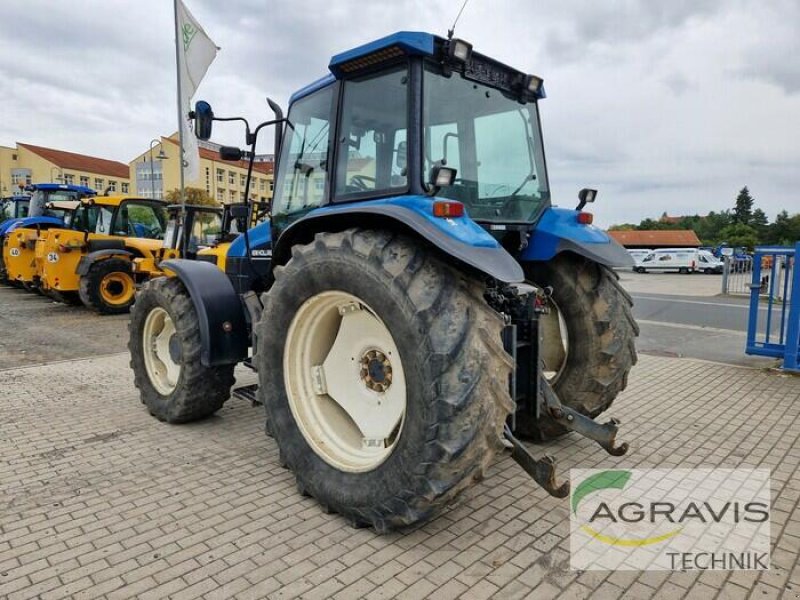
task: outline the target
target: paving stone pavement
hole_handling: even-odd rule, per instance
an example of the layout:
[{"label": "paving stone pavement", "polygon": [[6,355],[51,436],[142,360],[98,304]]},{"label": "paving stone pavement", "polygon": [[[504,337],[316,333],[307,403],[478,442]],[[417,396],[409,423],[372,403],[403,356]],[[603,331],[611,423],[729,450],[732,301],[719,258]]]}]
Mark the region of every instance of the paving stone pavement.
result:
[{"label": "paving stone pavement", "polygon": [[[152,419],[138,401],[125,354],[0,371],[0,598],[341,598],[558,598],[800,598],[800,472],[800,378],[691,360],[643,356],[610,413],[624,420],[621,438],[631,442],[632,451],[620,460],[606,455],[589,442],[572,435],[534,450],[555,455],[564,476],[570,467],[769,467],[772,471],[772,569],[767,572],[570,572],[567,501],[550,498],[507,456],[497,461],[486,480],[470,490],[462,502],[439,518],[411,531],[380,536],[367,529],[351,529],[339,516],[323,514],[316,502],[297,493],[292,475],[279,466],[275,443],[263,434],[263,409],[234,398],[210,421],[174,427]],[[254,376],[240,371],[239,382],[248,383]]]}]

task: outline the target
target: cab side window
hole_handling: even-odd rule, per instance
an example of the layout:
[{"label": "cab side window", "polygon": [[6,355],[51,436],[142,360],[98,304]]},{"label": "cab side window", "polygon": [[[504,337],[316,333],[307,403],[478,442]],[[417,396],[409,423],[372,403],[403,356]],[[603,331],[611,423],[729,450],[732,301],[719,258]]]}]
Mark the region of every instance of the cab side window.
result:
[{"label": "cab side window", "polygon": [[406,126],[408,116],[408,65],[402,65],[390,70],[345,82],[341,118],[341,131],[337,143],[336,197],[367,192],[376,193],[397,191],[407,186],[406,164],[407,160]]}]

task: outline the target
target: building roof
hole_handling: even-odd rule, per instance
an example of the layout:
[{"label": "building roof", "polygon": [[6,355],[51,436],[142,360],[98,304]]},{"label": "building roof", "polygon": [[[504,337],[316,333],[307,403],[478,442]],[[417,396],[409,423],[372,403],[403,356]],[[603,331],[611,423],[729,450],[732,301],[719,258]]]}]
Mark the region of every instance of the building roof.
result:
[{"label": "building roof", "polygon": [[618,230],[608,232],[610,236],[623,246],[628,247],[638,246],[651,248],[658,247],[699,247],[701,244],[699,239],[693,230]]},{"label": "building roof", "polygon": [[[223,161],[217,152],[211,150],[203,147],[199,147],[199,153],[201,158],[216,162],[232,165],[246,170],[248,167],[248,161],[244,160],[238,161]],[[255,161],[253,167],[253,171],[263,174],[268,175],[273,173],[273,163],[265,161]],[[178,146],[178,141],[170,137],[162,137],[162,139]]]},{"label": "building roof", "polygon": [[685,219],[699,217],[697,218],[704,219],[708,215],[685,215],[671,216],[664,212],[659,220],[661,222],[673,224],[676,224],[680,222]]},{"label": "building roof", "polygon": [[17,146],[25,148],[61,168],[115,177],[129,180],[130,172],[128,165],[116,161],[85,155],[18,142]]}]

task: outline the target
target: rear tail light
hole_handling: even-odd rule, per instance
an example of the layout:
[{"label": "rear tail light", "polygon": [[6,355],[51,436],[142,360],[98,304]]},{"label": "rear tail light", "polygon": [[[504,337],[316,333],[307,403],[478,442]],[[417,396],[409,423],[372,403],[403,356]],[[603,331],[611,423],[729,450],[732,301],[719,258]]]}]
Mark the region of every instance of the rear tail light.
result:
[{"label": "rear tail light", "polygon": [[435,201],[433,204],[433,213],[435,217],[444,218],[460,217],[464,215],[464,206],[461,202],[453,201]]},{"label": "rear tail light", "polygon": [[591,225],[593,222],[593,214],[586,212],[579,212],[577,215],[577,220],[579,224],[587,225]]}]

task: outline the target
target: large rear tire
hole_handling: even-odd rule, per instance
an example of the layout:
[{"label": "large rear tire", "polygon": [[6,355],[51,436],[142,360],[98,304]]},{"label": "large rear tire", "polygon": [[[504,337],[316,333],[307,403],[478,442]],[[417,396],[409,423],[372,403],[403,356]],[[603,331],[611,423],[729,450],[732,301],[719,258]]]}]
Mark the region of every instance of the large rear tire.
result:
[{"label": "large rear tire", "polygon": [[507,386],[513,363],[501,344],[502,319],[483,300],[484,285],[434,257],[429,250],[414,240],[389,233],[351,229],[340,233],[318,234],[311,245],[294,246],[289,264],[275,269],[275,283],[263,297],[265,307],[256,329],[260,400],[266,405],[268,426],[279,447],[282,462],[294,472],[299,491],[314,496],[326,509],[340,513],[353,524],[371,526],[379,532],[410,525],[438,514],[464,490],[483,477],[495,453],[503,449],[502,428],[514,405]]},{"label": "large rear tire", "polygon": [[235,381],[234,374],[235,364],[212,367],[202,366],[200,358],[202,347],[198,317],[188,292],[180,279],[161,277],[149,281],[142,287],[131,313],[129,336],[130,366],[134,373],[134,385],[139,389],[141,399],[153,416],[168,423],[185,423],[209,417],[219,410],[230,396],[230,390]]},{"label": "large rear tire", "polygon": [[135,284],[130,261],[119,258],[109,258],[92,264],[87,274],[81,277],[79,293],[81,299],[85,306],[101,314],[119,314],[128,312],[135,299]]},{"label": "large rear tire", "polygon": [[[546,335],[542,342],[544,356],[559,357],[555,364],[545,364],[545,370],[556,393],[562,403],[592,418],[607,410],[618,395],[626,388],[630,369],[638,362],[634,342],[640,331],[632,313],[633,299],[620,285],[618,275],[609,268],[579,256],[564,253],[545,263],[529,263],[524,266],[527,278],[538,285],[552,287],[553,312],[560,317],[562,324],[561,339],[556,335]],[[545,416],[539,423],[517,417],[517,431],[523,436],[538,440],[553,438],[568,431]],[[552,344],[565,344],[565,353],[553,352]]]}]

